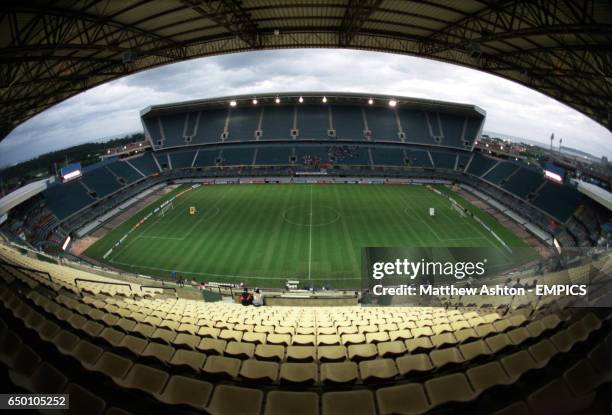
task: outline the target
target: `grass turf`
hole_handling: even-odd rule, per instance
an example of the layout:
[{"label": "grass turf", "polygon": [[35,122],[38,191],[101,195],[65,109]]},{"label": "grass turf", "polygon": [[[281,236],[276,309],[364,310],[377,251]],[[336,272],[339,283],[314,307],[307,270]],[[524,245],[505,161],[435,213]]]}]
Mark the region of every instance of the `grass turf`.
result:
[{"label": "grass turf", "polygon": [[[103,256],[130,228],[162,202],[190,186],[184,185],[154,202],[91,246],[84,254],[120,269],[161,277],[169,277],[173,270],[185,278],[221,282],[243,282],[249,286],[280,287],[289,279],[334,287],[358,287],[360,283],[361,248],[366,246],[415,247],[482,247],[501,246],[498,241],[471,218],[460,216],[451,206],[449,201],[422,186],[390,185],[317,185],[305,184],[263,185],[227,185],[203,186],[187,192],[174,201],[174,208],[162,217],[154,215],[131,234],[104,260]],[[526,247],[525,243],[487,214],[447,189],[439,187],[480,217],[511,247]],[[189,216],[189,206],[196,206],[197,215]],[[429,217],[429,207],[436,209],[435,217]]]}]

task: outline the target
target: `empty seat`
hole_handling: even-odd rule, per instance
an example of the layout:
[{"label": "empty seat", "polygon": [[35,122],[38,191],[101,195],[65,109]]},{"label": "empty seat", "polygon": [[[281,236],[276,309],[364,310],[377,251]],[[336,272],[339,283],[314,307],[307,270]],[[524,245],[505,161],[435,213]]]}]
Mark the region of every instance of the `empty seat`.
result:
[{"label": "empty seat", "polygon": [[361,376],[364,382],[393,379],[398,373],[397,368],[393,359],[378,359],[374,360],[367,360],[359,363],[359,368]]},{"label": "empty seat", "polygon": [[599,372],[609,377],[612,372],[612,346],[612,342],[609,346],[606,342],[602,342],[595,347],[588,353],[588,357],[593,367]]},{"label": "empty seat", "polygon": [[529,331],[524,327],[518,327],[507,332],[507,334],[511,342],[515,345],[520,345],[524,342],[531,338],[531,335]]},{"label": "empty seat", "polygon": [[539,366],[533,358],[531,354],[526,351],[522,350],[515,353],[501,358],[500,362],[510,377],[514,379],[517,379],[525,373],[531,370],[538,368]]},{"label": "empty seat", "polygon": [[450,365],[456,365],[465,362],[463,357],[457,348],[453,347],[440,350],[435,350],[430,353],[430,358],[434,366],[438,369]]},{"label": "empty seat", "polygon": [[253,357],[255,350],[255,345],[251,343],[235,342],[233,341],[228,343],[224,353],[225,355],[241,359],[248,359]]},{"label": "empty seat", "polygon": [[378,354],[378,350],[375,344],[360,344],[358,345],[352,345],[348,347],[348,356],[350,360],[357,361],[365,360],[370,359],[374,359]]},{"label": "empty seat", "polygon": [[203,338],[197,347],[197,350],[201,351],[207,354],[215,354],[219,355],[223,354],[227,344],[227,340],[208,338]]},{"label": "empty seat", "polygon": [[578,413],[588,407],[592,402],[594,395],[590,394],[582,397],[575,397],[562,379],[556,379],[545,385],[531,394],[527,400],[533,414],[558,415],[568,415]]},{"label": "empty seat", "polygon": [[70,353],[70,355],[74,357],[83,365],[93,366],[104,353],[104,349],[87,341],[80,341]]},{"label": "empty seat", "polygon": [[113,378],[114,382],[123,387],[138,390],[150,394],[160,394],[167,382],[169,375],[166,371],[161,370],[145,365],[139,364],[135,364],[130,370],[126,377],[118,378]]},{"label": "empty seat", "polygon": [[466,402],[475,398],[476,394],[472,389],[466,377],[461,372],[444,376],[440,376],[425,382],[425,388],[430,399],[432,407],[435,407],[446,404],[450,402]]},{"label": "empty seat", "polygon": [[267,394],[264,415],[283,415],[287,414],[298,415],[315,415],[319,413],[319,397],[317,393],[311,392],[272,391]]},{"label": "empty seat", "polygon": [[240,342],[242,338],[243,334],[243,332],[227,329],[223,329],[220,333],[218,337],[223,340]]},{"label": "empty seat", "polygon": [[559,349],[557,348],[555,344],[547,339],[545,339],[529,347],[528,350],[539,367],[546,365],[551,359],[559,353]]},{"label": "empty seat", "polygon": [[473,328],[469,327],[470,328],[465,328],[458,330],[454,332],[455,337],[459,343],[475,340],[479,339],[480,337]]},{"label": "empty seat", "polygon": [[203,337],[208,337],[216,339],[219,335],[221,330],[217,328],[213,328],[204,326],[200,326],[197,332],[198,336]]},{"label": "empty seat", "polygon": [[221,378],[226,378],[230,379],[234,378],[238,375],[241,362],[239,359],[214,355],[212,356],[208,356],[202,370],[205,373],[209,375]]},{"label": "empty seat", "polygon": [[190,350],[178,349],[174,354],[169,362],[170,365],[176,370],[184,370],[199,374],[202,367],[206,358],[206,355],[200,352]]},{"label": "empty seat", "polygon": [[135,336],[129,335],[125,335],[121,340],[118,346],[118,348],[122,349],[136,356],[140,356],[143,352],[148,344],[146,340]]},{"label": "empty seat", "polygon": [[150,341],[155,341],[164,344],[172,344],[172,342],[177,336],[176,332],[170,329],[158,328],[149,336]]},{"label": "empty seat", "polygon": [[280,376],[281,383],[300,384],[315,384],[318,380],[318,368],[316,364],[312,363],[284,363],[281,365]]},{"label": "empty seat", "polygon": [[[287,346],[292,343],[292,336],[289,334],[284,334],[272,333],[267,335],[267,343],[275,345],[282,345]],[[298,337],[298,344],[307,344],[305,343],[300,343],[300,339]],[[307,341],[303,338],[301,338],[303,342]],[[314,339],[312,343],[314,344]]]},{"label": "empty seat", "polygon": [[322,394],[322,415],[338,415],[342,414],[361,415],[370,415],[376,413],[374,398],[372,393],[368,390],[350,390],[352,391],[334,392],[330,392]]},{"label": "empty seat", "polygon": [[429,337],[419,337],[421,338],[409,339],[405,341],[407,350],[411,353],[427,352],[434,348]]},{"label": "empty seat", "polygon": [[356,382],[359,376],[358,371],[358,367],[356,363],[348,361],[343,362],[327,363],[322,363],[320,367],[321,377],[321,381],[326,384],[350,384]]},{"label": "empty seat", "polygon": [[276,381],[278,377],[279,367],[278,363],[269,361],[247,360],[244,361],[240,370],[240,376],[246,380],[267,383],[271,383]]},{"label": "empty seat", "polygon": [[170,361],[172,357],[176,350],[171,346],[153,342],[147,344],[141,355],[144,360],[153,361],[164,364],[166,364]]},{"label": "empty seat", "polygon": [[[359,343],[360,342],[365,342],[365,336],[357,334],[352,335],[344,335],[341,342],[340,336],[336,335],[321,335],[316,337],[317,346],[326,345],[334,345],[345,344],[349,343],[350,344],[355,342]],[[295,345],[295,338],[294,343]]]},{"label": "empty seat", "polygon": [[461,353],[466,361],[472,360],[482,356],[487,356],[493,353],[492,352],[483,340],[472,341],[474,342],[464,343],[458,346]]},{"label": "empty seat", "polygon": [[413,337],[411,331],[409,329],[405,329],[401,330],[389,331],[389,338],[391,341],[400,340],[405,340],[409,339]]},{"label": "empty seat", "polygon": [[406,353],[406,348],[404,342],[397,340],[399,341],[382,342],[377,344],[378,353],[380,357],[395,357],[400,356]]},{"label": "empty seat", "polygon": [[447,333],[438,334],[430,337],[430,339],[435,348],[440,348],[454,345],[458,343],[457,339],[455,337],[452,333],[446,332]]},{"label": "empty seat", "polygon": [[187,405],[199,410],[203,410],[208,402],[213,389],[213,387],[211,383],[179,375],[176,375],[171,377],[166,386],[161,394],[155,394],[155,397],[160,401],[170,405]]},{"label": "empty seat", "polygon": [[263,392],[258,389],[245,388],[227,385],[219,385],[214,390],[212,398],[208,408],[210,412],[216,415],[232,415],[236,414],[247,415],[259,415],[263,402]]},{"label": "empty seat", "polygon": [[71,382],[62,393],[70,395],[69,396],[70,413],[80,414],[85,413],[89,415],[101,415],[106,407],[106,403],[103,399],[79,385],[72,383]]},{"label": "empty seat", "polygon": [[492,353],[499,353],[503,350],[514,346],[513,342],[510,340],[509,336],[505,333],[501,333],[486,338],[485,341],[488,347]]},{"label": "empty seat", "polygon": [[367,333],[365,334],[366,342],[369,343],[375,344],[383,342],[387,342],[390,340],[389,335],[385,332],[374,332],[372,333]]},{"label": "empty seat", "polygon": [[347,355],[347,350],[345,346],[318,346],[317,349],[317,354],[319,362],[333,362],[342,361],[346,359]]},{"label": "empty seat", "polygon": [[183,333],[180,333],[170,342],[174,347],[179,348],[191,350],[195,350],[201,341],[200,337],[195,335]]},{"label": "empty seat", "polygon": [[416,354],[401,356],[396,359],[396,366],[397,364],[399,375],[406,376],[414,372],[426,372],[432,370],[433,366],[430,359],[428,354],[423,353],[421,354]]},{"label": "empty seat", "polygon": [[[561,330],[550,337],[550,340],[556,349],[562,352],[569,352],[579,340],[571,336],[568,328],[565,330]],[[586,337],[586,334],[583,335]]]},{"label": "empty seat", "polygon": [[499,362],[491,362],[486,364],[475,366],[467,370],[466,374],[471,384],[476,392],[479,393],[483,392],[493,387],[500,385],[507,385],[512,383],[513,381],[504,370]]},{"label": "empty seat", "polygon": [[262,344],[266,343],[266,336],[268,336],[264,333],[247,332],[249,331],[245,332],[244,333],[241,341],[244,342],[249,343]]},{"label": "empty seat", "polygon": [[381,388],[376,391],[376,402],[377,400],[380,415],[414,415],[426,413],[430,409],[430,405],[422,385],[418,383],[411,383],[402,385]]},{"label": "empty seat", "polygon": [[82,362],[81,363],[86,369],[101,373],[111,378],[123,378],[128,372],[132,366],[132,361],[111,352],[105,352],[93,365],[88,363]]},{"label": "empty seat", "polygon": [[285,348],[281,345],[258,344],[255,349],[254,356],[258,359],[263,360],[278,361],[282,361],[284,357],[285,352]]},{"label": "empty seat", "polygon": [[113,347],[118,347],[125,335],[124,333],[115,329],[111,328],[104,328],[96,338]]},{"label": "empty seat", "polygon": [[286,348],[287,356],[287,362],[311,362],[316,360],[316,348],[311,346],[290,346]]},{"label": "empty seat", "polygon": [[592,392],[603,383],[610,380],[594,370],[594,369],[587,359],[582,359],[576,363],[563,374],[563,377],[573,393],[577,396],[584,396]]},{"label": "empty seat", "polygon": [[72,333],[65,330],[61,330],[53,339],[53,343],[56,348],[63,354],[69,354],[79,342],[80,338]]}]

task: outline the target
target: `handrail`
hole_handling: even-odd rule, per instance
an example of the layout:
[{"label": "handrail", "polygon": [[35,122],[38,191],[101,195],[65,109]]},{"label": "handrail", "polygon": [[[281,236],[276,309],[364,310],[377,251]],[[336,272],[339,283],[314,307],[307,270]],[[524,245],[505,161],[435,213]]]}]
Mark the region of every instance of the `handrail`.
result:
[{"label": "handrail", "polygon": [[80,278],[75,278],[74,281],[75,286],[78,288],[78,282],[89,282],[93,283],[102,284],[113,285],[128,286],[131,292],[133,291],[131,285],[132,284],[127,283],[111,282],[96,280]]},{"label": "handrail", "polygon": [[0,259],[0,263],[3,265],[7,265],[7,266],[36,273],[46,275],[48,278],[50,282],[54,282],[52,276],[47,272],[34,269],[22,266],[9,263],[2,259]]}]

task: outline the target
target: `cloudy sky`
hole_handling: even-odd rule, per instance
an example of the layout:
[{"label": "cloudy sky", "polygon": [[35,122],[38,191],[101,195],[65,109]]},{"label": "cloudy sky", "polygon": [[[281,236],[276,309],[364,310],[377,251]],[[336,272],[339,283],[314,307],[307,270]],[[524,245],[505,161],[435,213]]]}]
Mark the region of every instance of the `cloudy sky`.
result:
[{"label": "cloudy sky", "polygon": [[509,81],[466,68],[419,58],[364,51],[303,49],[241,53],[187,61],[136,74],[96,87],[57,105],[16,128],[0,145],[0,167],[13,164],[49,151],[106,137],[142,130],[138,111],[149,105],[226,95],[281,91],[335,91],[377,93],[427,98],[476,104],[487,111],[485,130],[526,138],[547,143],[551,133],[562,138],[565,145],[612,158],[612,133],[580,113],[541,94]]}]

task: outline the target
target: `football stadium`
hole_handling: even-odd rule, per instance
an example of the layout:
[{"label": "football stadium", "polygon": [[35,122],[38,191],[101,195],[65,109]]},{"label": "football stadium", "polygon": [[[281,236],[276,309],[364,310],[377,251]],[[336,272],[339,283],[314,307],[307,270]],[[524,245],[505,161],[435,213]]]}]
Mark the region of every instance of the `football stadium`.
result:
[{"label": "football stadium", "polygon": [[[53,173],[22,181],[0,198],[0,409],[96,415],[145,414],[319,414],[326,415],[457,414],[538,415],[605,414],[612,413],[612,167],[607,161],[567,155],[551,147],[509,142],[484,133],[488,109],[468,103],[378,93],[299,90],[229,95],[177,102],[153,103],[140,110],[141,138],[53,166]],[[397,1],[102,1],[89,2],[10,2],[3,6],[0,141],[29,119],[76,94],[126,75],[190,59],[229,53],[282,48],[343,48],[413,55],[465,66],[509,79],[558,100],[609,129],[612,125],[612,5],[602,1],[497,2]]]}]

